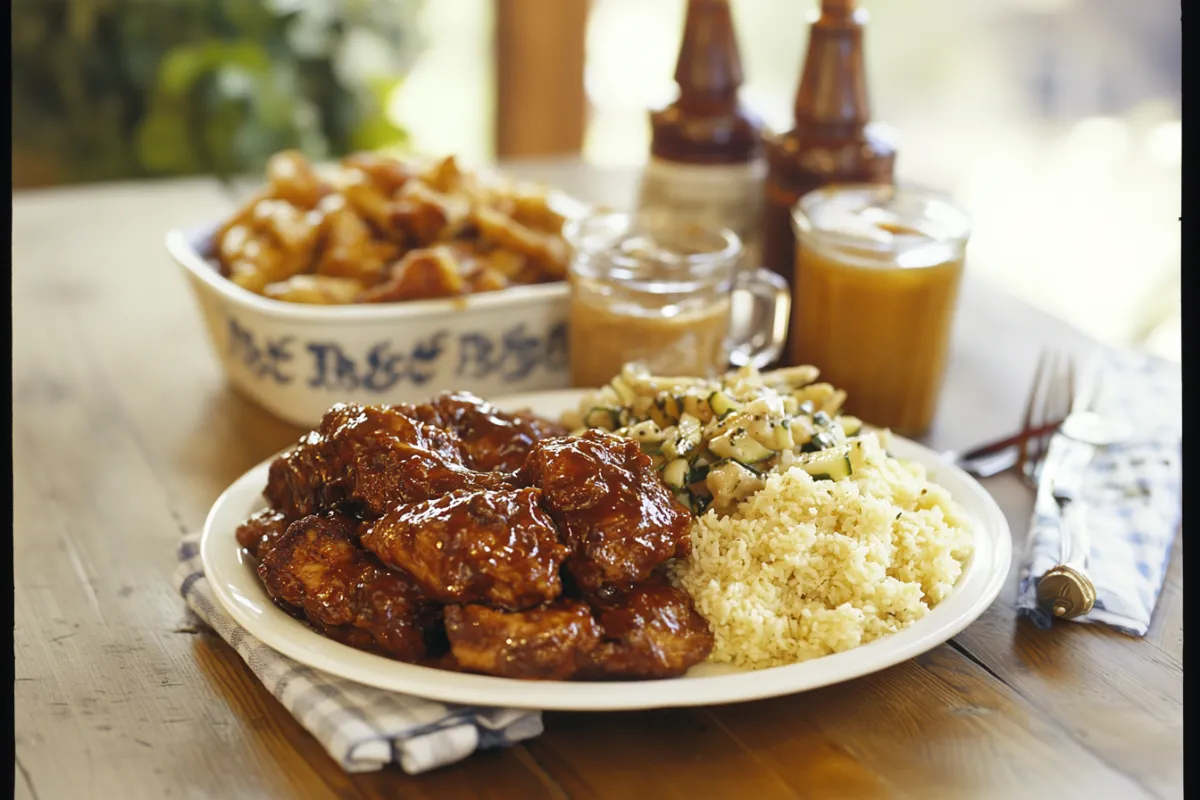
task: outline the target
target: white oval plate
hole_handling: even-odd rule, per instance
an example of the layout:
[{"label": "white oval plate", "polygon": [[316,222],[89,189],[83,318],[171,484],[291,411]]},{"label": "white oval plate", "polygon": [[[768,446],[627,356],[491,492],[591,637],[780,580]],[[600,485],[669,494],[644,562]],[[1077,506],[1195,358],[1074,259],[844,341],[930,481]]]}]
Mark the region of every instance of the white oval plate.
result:
[{"label": "white oval plate", "polygon": [[[208,580],[222,606],[248,632],[273,649],[311,667],[375,687],[446,702],[544,710],[621,710],[723,704],[785,695],[830,685],[882,670],[926,652],[950,639],[979,617],[995,599],[1006,580],[1011,558],[1011,536],[1004,516],[990,495],[973,479],[925,447],[895,436],[890,450],[897,456],[924,464],[933,480],[947,489],[975,522],[974,552],[952,594],[911,627],[854,649],[788,666],[746,672],[727,665],[702,664],[677,679],[624,682],[525,681],[458,673],[407,664],[354,649],[323,637],[274,606],[234,538],[237,526],[265,504],[261,493],[266,484],[269,460],[250,470],[225,491],[209,511],[200,549]],[[515,396],[496,401],[502,408],[525,408],[553,419],[578,403],[582,392],[570,390]]]}]

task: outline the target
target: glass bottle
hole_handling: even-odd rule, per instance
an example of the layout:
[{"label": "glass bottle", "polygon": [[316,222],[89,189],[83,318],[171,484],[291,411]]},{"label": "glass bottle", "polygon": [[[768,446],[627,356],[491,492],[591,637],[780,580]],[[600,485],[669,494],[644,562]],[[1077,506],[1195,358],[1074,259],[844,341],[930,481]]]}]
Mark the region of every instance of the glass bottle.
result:
[{"label": "glass bottle", "polygon": [[[854,0],[822,0],[819,13],[811,24],[809,42],[794,106],[794,127],[783,134],[765,137],[764,146],[768,167],[762,216],[762,264],[792,283],[796,259],[796,241],[792,227],[792,209],[803,195],[828,183],[893,183],[896,151],[879,126],[871,124],[863,45],[867,12]],[[785,355],[794,352],[789,342]]]},{"label": "glass bottle", "polygon": [[762,151],[762,127],[760,119],[741,102],[739,94],[744,78],[729,0],[688,0],[683,35],[674,78],[680,90],[674,102],[649,114],[652,131],[650,157],[642,177],[638,205],[643,210],[672,212],[704,223],[731,228],[744,242],[743,264],[756,265],[761,227],[762,190],[766,167]]}]

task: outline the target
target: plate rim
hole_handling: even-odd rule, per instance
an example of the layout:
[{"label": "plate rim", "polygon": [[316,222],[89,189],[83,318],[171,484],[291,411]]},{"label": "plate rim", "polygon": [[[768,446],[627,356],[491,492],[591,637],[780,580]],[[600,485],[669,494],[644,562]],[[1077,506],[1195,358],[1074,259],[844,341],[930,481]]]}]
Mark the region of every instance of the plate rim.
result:
[{"label": "plate rim", "polygon": [[[206,514],[199,550],[205,576],[219,606],[250,635],[274,651],[321,672],[375,688],[449,703],[537,710],[576,711],[612,711],[720,705],[790,695],[845,682],[890,668],[930,651],[962,632],[994,604],[1011,571],[1012,539],[1006,517],[990,493],[974,479],[924,445],[893,435],[922,464],[948,474],[971,489],[986,518],[972,514],[976,550],[961,582],[976,569],[984,570],[974,597],[955,615],[932,627],[928,621],[960,593],[963,583],[926,615],[907,628],[855,648],[790,665],[722,674],[653,680],[600,682],[519,680],[461,673],[409,664],[358,650],[320,635],[275,606],[267,596],[229,530],[218,529],[231,504],[250,496],[265,506],[261,496],[273,454],[241,475],[222,492]],[[511,409],[581,397],[587,390],[567,389],[511,395],[490,401]],[[989,543],[988,564],[976,568],[980,539]],[[238,597],[241,584],[260,598]],[[237,582],[234,568],[250,579]],[[246,609],[257,601],[260,607],[256,613]]]}]

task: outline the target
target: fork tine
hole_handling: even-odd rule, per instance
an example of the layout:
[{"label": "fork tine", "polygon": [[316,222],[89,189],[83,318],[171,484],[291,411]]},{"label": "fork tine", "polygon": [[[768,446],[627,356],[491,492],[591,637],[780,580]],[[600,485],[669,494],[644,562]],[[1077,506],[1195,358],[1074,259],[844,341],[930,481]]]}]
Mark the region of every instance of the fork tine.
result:
[{"label": "fork tine", "polygon": [[[1051,415],[1058,405],[1061,392],[1059,378],[1061,371],[1061,366],[1059,354],[1052,351],[1047,358],[1047,368],[1041,400],[1036,419],[1039,424],[1053,418]],[[1032,483],[1036,482],[1040,466],[1046,454],[1048,437],[1038,436],[1032,443],[1031,456],[1025,476],[1027,482]]]},{"label": "fork tine", "polygon": [[[1047,364],[1047,351],[1042,351],[1039,355],[1032,385],[1028,397],[1021,430],[1027,431],[1032,430],[1036,427],[1034,418],[1039,402],[1039,394],[1043,388],[1044,374]],[[1024,474],[1030,457],[1031,441],[1027,438],[1022,438],[1019,447],[1017,465],[1018,471]]]},{"label": "fork tine", "polygon": [[[1070,411],[1074,395],[1074,361],[1068,354],[1048,350],[1040,356],[1034,384],[1026,409],[1026,429],[1037,429],[1054,420],[1063,419]],[[1028,444],[1018,456],[1019,474],[1028,485],[1036,486],[1041,465],[1048,450],[1054,430],[1043,435],[1029,438]]]}]

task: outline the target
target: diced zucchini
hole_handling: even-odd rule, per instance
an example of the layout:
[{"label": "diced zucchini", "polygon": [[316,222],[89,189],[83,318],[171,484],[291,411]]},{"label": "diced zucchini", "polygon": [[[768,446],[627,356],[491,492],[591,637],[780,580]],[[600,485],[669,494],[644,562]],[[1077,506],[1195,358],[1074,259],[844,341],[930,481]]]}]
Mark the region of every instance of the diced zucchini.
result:
[{"label": "diced zucchini", "polygon": [[683,412],[682,402],[679,398],[671,394],[662,394],[660,398],[664,415],[673,422],[677,420]]},{"label": "diced zucchini", "polygon": [[688,485],[699,483],[705,481],[710,470],[711,466],[707,464],[693,464],[690,469],[687,478]]},{"label": "diced zucchini", "polygon": [[839,480],[850,477],[853,472],[853,467],[851,459],[851,451],[854,445],[844,445],[809,454],[804,457],[797,464],[815,479]]},{"label": "diced zucchini", "polygon": [[741,408],[741,405],[738,403],[724,391],[716,391],[708,396],[708,404],[715,416],[720,418]]},{"label": "diced zucchini", "polygon": [[709,449],[719,457],[731,459],[744,464],[753,464],[773,457],[776,453],[757,441],[744,428],[738,428],[722,434],[710,440]]},{"label": "diced zucchini", "polygon": [[645,395],[638,395],[630,406],[632,413],[640,419],[645,419],[649,417],[652,409],[654,408],[654,401],[653,397]]},{"label": "diced zucchini", "polygon": [[799,447],[811,439],[815,432],[811,417],[801,415],[799,416],[794,416],[789,419],[789,428],[793,444],[793,447]]},{"label": "diced zucchini", "polygon": [[830,417],[825,411],[817,410],[812,415],[812,420],[815,426],[820,427],[828,427],[832,421]]},{"label": "diced zucchini", "polygon": [[729,460],[713,466],[706,477],[706,484],[713,497],[722,499],[726,504],[738,501],[762,489],[765,483],[762,477],[736,461]]},{"label": "diced zucchini", "polygon": [[741,406],[742,413],[751,416],[764,415],[770,417],[783,417],[784,411],[782,397],[778,395],[765,395],[756,398],[750,402]]},{"label": "diced zucchini", "polygon": [[839,419],[846,436],[849,437],[856,436],[861,432],[863,425],[862,421],[856,417],[848,415],[841,415]]},{"label": "diced zucchini", "polygon": [[686,457],[697,451],[702,440],[702,428],[699,420],[689,414],[685,414],[680,417],[678,424],[664,432],[666,434],[663,446],[665,452],[674,457]]},{"label": "diced zucchini", "polygon": [[681,413],[687,413],[702,420],[706,420],[712,416],[711,410],[705,399],[691,394],[687,394],[680,398]]},{"label": "diced zucchini", "polygon": [[620,435],[630,438],[644,444],[661,444],[666,438],[663,431],[656,423],[651,420],[646,420],[630,426],[620,431]]},{"label": "diced zucchini", "polygon": [[831,431],[819,431],[810,440],[801,447],[801,452],[808,453],[817,452],[837,446],[839,442]]},{"label": "diced zucchini", "polygon": [[772,441],[769,446],[773,449],[780,452],[794,448],[795,444],[791,428],[791,424],[789,420],[785,418],[774,425],[773,432],[774,436]]},{"label": "diced zucchini", "polygon": [[661,428],[665,429],[674,424],[674,420],[667,417],[663,409],[661,398],[656,398],[650,408],[648,415],[649,419],[654,421]]},{"label": "diced zucchini", "polygon": [[583,421],[586,426],[592,428],[599,428],[612,431],[620,427],[619,422],[619,411],[615,408],[600,406],[596,406],[589,410],[583,417]]},{"label": "diced zucchini", "polygon": [[674,489],[684,489],[689,483],[688,478],[690,466],[686,459],[680,458],[666,462],[662,469],[662,473],[663,481],[669,486]]},{"label": "diced zucchini", "polygon": [[[782,436],[777,430],[780,426],[779,417],[774,417],[764,414],[757,414],[747,417],[739,414],[740,423],[744,428],[758,443],[775,452],[784,449],[790,449],[790,432],[785,430]],[[786,434],[788,446],[781,446],[776,442]]]},{"label": "diced zucchini", "polygon": [[851,463],[852,469],[857,470],[863,468],[866,464],[868,460],[867,450],[862,440],[854,440],[845,446],[849,448],[848,455]]},{"label": "diced zucchini", "polygon": [[637,396],[637,394],[633,389],[622,377],[619,376],[612,379],[609,385],[611,386],[621,400],[622,404],[627,406],[632,404]]},{"label": "diced zucchini", "polygon": [[741,463],[740,466],[754,475],[761,477],[766,474],[763,470],[759,468],[759,465]]}]

